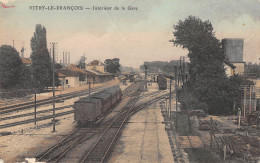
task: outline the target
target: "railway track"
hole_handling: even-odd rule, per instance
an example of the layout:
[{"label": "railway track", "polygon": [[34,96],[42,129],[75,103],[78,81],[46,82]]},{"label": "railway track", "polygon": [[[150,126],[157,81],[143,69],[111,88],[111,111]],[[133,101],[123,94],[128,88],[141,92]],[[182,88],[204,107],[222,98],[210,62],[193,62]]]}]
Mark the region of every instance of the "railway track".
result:
[{"label": "railway track", "polygon": [[[29,116],[31,116],[35,114],[34,112],[30,112],[30,113],[21,114],[13,116],[9,116],[1,118],[0,117],[0,121],[3,121],[13,119],[24,117]],[[68,106],[59,107],[55,108],[55,111],[62,110],[68,108],[73,107],[73,105],[66,105]],[[49,109],[45,110],[37,111],[36,114],[47,113],[53,111],[53,109]]]},{"label": "railway track", "polygon": [[81,161],[81,163],[88,162],[105,162],[111,152],[112,148],[113,145],[121,130],[124,126],[126,121],[127,120],[134,114],[142,109],[143,109],[156,102],[163,99],[167,96],[168,96],[168,93],[162,95],[151,100],[150,100],[138,105],[139,106],[134,106],[135,102],[134,104],[131,103],[138,99],[138,97],[134,97],[132,102],[129,103],[130,106],[126,106],[127,108],[126,110],[122,111],[116,120],[112,122],[100,137],[93,147],[91,149]]},{"label": "railway track", "polygon": [[[135,94],[136,83],[133,83],[129,86],[122,92],[123,94],[122,98],[130,97],[133,96],[134,92]],[[138,85],[140,83],[139,81]]]},{"label": "railway track", "polygon": [[64,155],[78,144],[79,144],[92,138],[98,134],[103,131],[104,127],[100,127],[98,128],[77,128],[59,142],[50,148],[46,150],[36,157],[37,162],[38,161],[45,162],[58,162]]},{"label": "railway track", "polygon": [[[122,109],[121,110],[117,117],[111,122],[93,146],[80,161],[81,163],[88,162],[102,162],[106,159],[111,148],[126,120],[131,110],[134,106],[138,99],[142,91],[142,89],[138,89],[135,93],[133,97],[129,100],[125,107]],[[143,82],[142,85],[143,87]]]},{"label": "railway track", "polygon": [[[0,129],[16,126],[26,124],[35,122],[35,119],[33,118],[25,120],[10,123],[2,124],[0,125]],[[34,112],[30,112],[32,113],[19,114],[19,115],[3,117],[4,118],[0,118],[0,121],[3,121],[18,118],[29,116],[35,115],[34,114]],[[56,113],[55,116],[58,117],[74,113],[74,110],[71,110],[63,112],[59,113]],[[41,121],[53,118],[53,115],[46,115],[48,116],[38,117],[36,118],[36,122]],[[55,109],[56,111],[59,110],[67,109],[68,108],[73,107],[73,105],[66,105],[68,106],[59,107]],[[49,109],[45,110],[37,111],[37,113],[35,114],[46,113],[52,111],[52,109]],[[101,90],[105,89],[107,87],[98,88],[93,91],[93,93],[94,93]],[[78,97],[82,95],[83,96],[87,95],[86,94],[85,91],[83,95],[82,93],[77,95]]]},{"label": "railway track", "polygon": [[[79,129],[79,128],[73,131],[59,142],[36,157],[37,161],[54,162],[60,162],[63,157],[71,150],[76,146],[98,135],[102,134],[101,139],[99,137],[99,143],[102,139],[104,142],[104,133],[108,133],[108,128],[115,128],[111,131],[109,131],[109,134],[114,133],[117,129],[117,135],[120,130],[119,127],[119,122],[125,119],[125,120],[129,118],[133,114],[146,107],[166,97],[169,94],[163,94],[160,96],[152,99],[132,108],[130,111],[126,109],[122,109],[122,111],[118,114],[116,118],[112,119],[109,123],[98,124],[96,128]],[[106,140],[107,141],[109,146],[104,146],[107,150],[106,155],[110,153],[109,152],[116,138],[116,134],[114,138],[115,139],[111,139],[112,141],[110,145],[109,145],[110,141]],[[92,147],[92,151],[99,148],[97,143],[94,143],[96,144]],[[134,103],[134,99],[131,99],[133,100],[128,102],[129,105]],[[88,162],[90,161],[89,158],[86,158],[85,161]],[[103,148],[102,142],[99,146],[101,145]],[[95,152],[100,152],[100,150],[99,150]],[[98,161],[93,161],[96,162],[100,162]],[[137,98],[139,97],[134,97]],[[128,107],[130,106],[125,106]],[[109,137],[112,138],[114,137]]]},{"label": "railway track", "polygon": [[[3,114],[15,111],[27,109],[34,107],[34,102],[28,102],[26,103],[18,104],[5,107],[1,107],[0,110],[0,114]],[[85,89],[85,90],[73,92],[61,95],[57,95],[55,101],[56,102],[58,102],[62,100],[65,100],[81,96],[87,95],[87,93],[88,89]],[[48,99],[38,100],[36,104],[38,106],[52,103],[52,98],[46,98]],[[109,87],[112,87],[110,86],[103,86],[101,87],[93,88],[92,91],[99,91]]]},{"label": "railway track", "polygon": [[[26,124],[35,122],[35,119],[33,118],[25,120],[24,120],[0,125],[0,129],[16,126]],[[34,114],[34,112],[30,112],[30,113],[21,114],[13,116],[11,116],[0,118],[0,121],[3,121],[18,118],[29,116],[33,116]],[[157,92],[151,92],[153,93],[146,94],[140,97],[139,100],[147,97],[150,96],[152,97],[157,95],[163,92],[159,91],[155,91]],[[62,113],[56,113],[56,117],[58,117],[71,114],[74,113],[74,110],[69,110],[71,111],[60,112]],[[53,118],[52,114],[47,116],[45,116],[36,118],[36,122],[41,121]],[[66,109],[74,106],[72,105],[69,105],[65,106],[56,108],[56,111]],[[50,112],[53,110],[51,109],[46,109],[48,110],[37,111],[36,115],[37,114],[38,114]],[[131,93],[134,88],[135,87],[131,86],[130,93]],[[125,92],[126,95],[130,92],[126,91]],[[98,91],[100,90],[95,90]]]},{"label": "railway track", "polygon": [[[86,129],[82,128],[78,128],[73,131],[59,142],[50,148],[46,150],[36,157],[37,161],[52,162],[59,162],[63,157],[68,152],[73,148],[79,144],[92,138],[103,131],[107,128],[107,124],[105,123],[101,125],[98,124],[95,128],[88,128]],[[138,86],[134,86],[135,90],[137,90]],[[129,92],[127,91],[123,92],[126,94]]]},{"label": "railway track", "polygon": [[141,96],[139,99],[140,100],[150,96],[151,97],[157,96],[157,95],[162,93],[163,92],[167,93],[165,92],[167,91],[154,91],[156,92],[152,92]]}]

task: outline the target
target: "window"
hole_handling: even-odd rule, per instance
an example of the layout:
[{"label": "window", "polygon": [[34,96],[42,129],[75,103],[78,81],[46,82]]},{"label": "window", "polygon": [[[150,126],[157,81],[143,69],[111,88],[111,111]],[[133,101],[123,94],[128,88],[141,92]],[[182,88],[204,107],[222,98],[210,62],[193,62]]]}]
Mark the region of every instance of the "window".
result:
[{"label": "window", "polygon": [[66,78],[66,84],[68,84],[68,80]]}]

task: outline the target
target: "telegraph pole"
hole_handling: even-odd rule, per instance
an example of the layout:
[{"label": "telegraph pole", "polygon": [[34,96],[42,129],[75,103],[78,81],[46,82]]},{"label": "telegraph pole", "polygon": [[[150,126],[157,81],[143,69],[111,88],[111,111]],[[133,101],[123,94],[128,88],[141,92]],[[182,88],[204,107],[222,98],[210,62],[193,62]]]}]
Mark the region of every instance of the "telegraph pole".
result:
[{"label": "telegraph pole", "polygon": [[177,102],[178,100],[177,94],[178,88],[178,84],[177,86],[178,79],[177,70],[177,66],[175,66],[175,88],[176,96],[175,101],[176,99],[176,104],[175,109],[176,107],[175,111],[176,109],[176,123],[175,124],[176,126],[175,127],[177,132],[177,121],[178,123],[177,118],[177,112],[178,108],[177,110],[178,106]]},{"label": "telegraph pole", "polygon": [[37,98],[36,100],[36,95],[37,91],[36,93],[36,88],[34,88],[34,95],[35,93],[34,102],[34,116],[35,122],[34,122],[36,126],[36,106],[37,108],[36,102]]},{"label": "telegraph pole", "polygon": [[89,99],[91,96],[90,97],[91,94],[91,81],[89,79]]},{"label": "telegraph pole", "polygon": [[84,55],[84,71],[86,68],[86,61],[85,52]]},{"label": "telegraph pole", "polygon": [[147,89],[147,67],[148,66],[144,65],[145,71],[145,92]]},{"label": "telegraph pole", "polygon": [[171,92],[172,94],[171,90],[171,86],[172,80],[170,76],[170,89],[169,102],[169,111],[170,121],[172,119],[171,114],[171,97],[172,99]]},{"label": "telegraph pole", "polygon": [[53,132],[55,132],[55,77],[54,79],[55,75],[55,71],[54,67],[55,59],[55,44],[57,43],[52,42],[54,43],[50,43],[53,45],[53,55],[52,66],[53,72],[52,77],[53,79],[52,83],[53,81],[52,85],[53,83],[52,87],[53,93],[53,101],[52,99],[53,107],[53,121],[52,119],[53,123]]}]

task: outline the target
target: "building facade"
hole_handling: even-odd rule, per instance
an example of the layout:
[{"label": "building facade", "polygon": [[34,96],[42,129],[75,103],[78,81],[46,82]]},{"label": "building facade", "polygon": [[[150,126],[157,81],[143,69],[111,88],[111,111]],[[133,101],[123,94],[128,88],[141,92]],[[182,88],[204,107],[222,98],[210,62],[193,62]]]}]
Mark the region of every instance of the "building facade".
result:
[{"label": "building facade", "polygon": [[89,70],[97,71],[103,73],[105,72],[105,65],[101,62],[97,60],[95,60],[93,61],[88,64],[87,63],[86,69]]}]

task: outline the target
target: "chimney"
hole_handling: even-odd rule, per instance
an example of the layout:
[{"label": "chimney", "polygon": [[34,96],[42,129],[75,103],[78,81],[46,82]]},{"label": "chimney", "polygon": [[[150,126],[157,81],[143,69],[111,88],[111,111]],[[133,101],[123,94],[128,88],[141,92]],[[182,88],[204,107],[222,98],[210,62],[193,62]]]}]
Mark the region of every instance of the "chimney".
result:
[{"label": "chimney", "polygon": [[67,68],[67,52],[65,52],[65,65]]},{"label": "chimney", "polygon": [[68,62],[70,66],[70,52],[68,52]]},{"label": "chimney", "polygon": [[64,59],[64,51],[63,54],[63,66],[65,66]]}]

